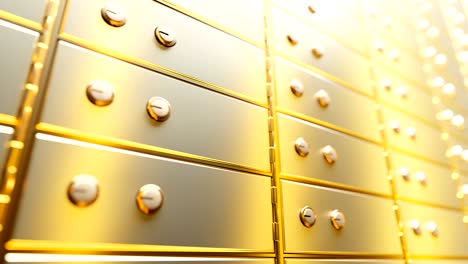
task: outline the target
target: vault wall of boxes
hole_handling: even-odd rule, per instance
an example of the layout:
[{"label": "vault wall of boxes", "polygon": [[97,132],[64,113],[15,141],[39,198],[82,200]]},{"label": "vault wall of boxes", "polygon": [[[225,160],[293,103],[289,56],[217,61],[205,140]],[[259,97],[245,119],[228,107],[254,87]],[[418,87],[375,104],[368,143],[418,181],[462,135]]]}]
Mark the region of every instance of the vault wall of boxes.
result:
[{"label": "vault wall of boxes", "polygon": [[468,109],[468,1],[456,0],[234,0],[0,0],[0,168],[0,256],[5,263],[102,263],[162,263],[322,264],[355,263],[384,264],[468,264],[468,155],[468,130],[463,125]]}]

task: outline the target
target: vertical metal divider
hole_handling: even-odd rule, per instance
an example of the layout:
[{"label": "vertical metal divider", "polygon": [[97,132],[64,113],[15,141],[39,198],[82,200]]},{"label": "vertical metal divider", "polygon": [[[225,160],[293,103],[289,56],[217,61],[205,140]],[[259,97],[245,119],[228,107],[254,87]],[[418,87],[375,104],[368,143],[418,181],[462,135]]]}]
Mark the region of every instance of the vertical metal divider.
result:
[{"label": "vertical metal divider", "polygon": [[46,6],[43,17],[42,26],[42,30],[34,47],[29,69],[22,92],[22,97],[20,101],[16,116],[17,122],[14,133],[8,143],[6,157],[1,176],[0,195],[9,198],[4,200],[4,203],[0,203],[0,242],[2,246],[0,249],[0,255],[3,260],[6,253],[5,244],[10,238],[13,232],[13,227],[17,209],[21,195],[32,148],[34,141],[35,127],[38,120],[40,110],[41,102],[45,94],[45,88],[50,70],[52,66],[51,61],[56,47],[58,26],[57,18],[61,16],[63,12],[63,1],[57,0],[48,0]]},{"label": "vertical metal divider", "polygon": [[385,122],[382,111],[382,102],[378,94],[377,81],[375,77],[374,65],[370,57],[371,62],[370,75],[371,80],[373,80],[373,84],[372,88],[373,92],[373,96],[376,103],[376,113],[378,118],[379,124],[379,129],[381,136],[384,148],[383,153],[387,169],[387,177],[391,190],[391,194],[393,202],[393,210],[394,210],[398,228],[398,235],[400,240],[403,256],[406,264],[410,263],[407,256],[407,244],[406,240],[404,236],[404,225],[402,221],[401,213],[400,208],[400,202],[397,198],[397,193],[393,171],[391,159],[391,151],[388,142],[385,129]]},{"label": "vertical metal divider", "polygon": [[274,63],[272,43],[272,37],[271,4],[270,0],[264,0],[264,19],[265,49],[266,83],[268,103],[268,121],[270,149],[269,148],[270,158],[270,166],[272,174],[272,179],[271,183],[273,226],[273,239],[275,255],[275,264],[284,264],[284,230],[283,221],[282,198],[282,191],[280,177],[280,160],[277,122],[275,81],[274,70]]}]

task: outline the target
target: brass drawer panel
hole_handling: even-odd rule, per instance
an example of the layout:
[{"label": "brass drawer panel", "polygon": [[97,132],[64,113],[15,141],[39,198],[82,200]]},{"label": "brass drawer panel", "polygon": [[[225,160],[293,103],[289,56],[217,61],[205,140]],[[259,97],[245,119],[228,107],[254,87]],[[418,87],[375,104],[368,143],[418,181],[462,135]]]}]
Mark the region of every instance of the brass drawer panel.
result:
[{"label": "brass drawer panel", "polygon": [[[368,94],[372,94],[371,84],[369,75],[370,67],[369,62],[364,58],[351,50],[346,48],[333,39],[322,34],[276,8],[272,8],[272,26],[274,29],[273,35],[274,49],[278,52],[301,62],[319,69],[332,75],[344,81],[364,93]],[[287,34],[292,34],[297,35],[298,43],[293,45],[288,41]],[[313,49],[317,50],[322,54],[321,58],[314,57]],[[340,68],[335,66],[340,64]]]},{"label": "brass drawer panel", "polygon": [[232,30],[254,41],[263,45],[264,41],[264,22],[263,18],[264,10],[264,0],[246,0],[228,1],[206,0],[170,0],[168,1],[182,7],[187,10],[203,17]]},{"label": "brass drawer panel", "polygon": [[[118,152],[114,149],[89,144],[69,141],[62,143],[63,139],[38,133],[27,177],[28,187],[21,199],[12,238],[17,239],[62,241],[79,243],[83,242],[186,246],[247,249],[264,252],[273,250],[272,236],[270,178],[266,177],[231,171],[130,152]],[[72,178],[83,173],[94,176],[99,182],[99,195],[93,204],[81,208],[74,205],[67,199],[67,188]],[[146,184],[156,184],[162,189],[164,200],[162,207],[153,215],[144,215],[137,209],[135,197],[140,187]],[[48,188],[35,188],[41,185]]]},{"label": "brass drawer panel", "polygon": [[[287,181],[282,181],[285,236],[285,253],[305,252],[324,253],[331,252],[361,254],[402,254],[398,234],[397,225],[392,207],[392,200],[348,192]],[[310,229],[302,225],[299,215],[301,210],[305,206],[310,206],[315,212],[317,216],[315,224]],[[331,211],[337,209],[344,214],[346,221],[345,227],[341,230],[335,230],[331,224],[329,215]]]},{"label": "brass drawer panel", "polygon": [[46,0],[16,0],[12,1],[6,0],[0,2],[0,9],[13,14],[27,19],[41,24],[45,10],[46,4]]},{"label": "brass drawer panel", "polygon": [[[283,109],[318,119],[345,129],[362,136],[378,142],[381,138],[378,128],[378,120],[377,116],[376,105],[374,101],[328,80],[321,76],[280,58],[275,58],[276,87],[278,102],[278,108]],[[319,90],[324,90],[329,96],[332,102],[326,107],[322,107],[318,102],[315,96]],[[292,80],[299,80],[303,85],[305,90],[302,96],[299,97],[294,95],[290,88]],[[359,121],[364,120],[364,122]]]},{"label": "brass drawer panel", "polygon": [[458,151],[457,148],[462,147],[462,151],[465,151],[465,160],[466,158],[466,151],[468,148],[468,142],[466,139],[462,138],[456,138],[449,134],[449,138],[447,141],[447,149],[446,154],[452,166],[455,168],[463,170],[468,171],[468,159],[466,162],[463,158],[463,152],[457,154]]},{"label": "brass drawer panel", "polygon": [[[459,207],[460,203],[456,196],[456,183],[451,177],[451,171],[449,168],[441,166],[425,161],[410,157],[394,151],[390,155],[393,171],[394,181],[396,185],[397,195],[399,197],[453,207]],[[409,172],[409,180],[405,180],[406,172]]]},{"label": "brass drawer panel", "polygon": [[324,260],[316,259],[318,260],[312,259],[285,259],[286,264],[348,264],[346,263],[353,264],[359,263],[374,264],[402,264],[405,262],[402,260],[373,260],[369,259],[361,260],[335,260],[335,261],[328,259]]},{"label": "brass drawer panel", "polygon": [[426,120],[438,124],[434,110],[434,106],[432,103],[432,96],[427,92],[425,92],[411,84],[403,80],[397,75],[380,67],[375,67],[374,70],[378,93],[379,98],[385,102],[416,115]]},{"label": "brass drawer panel", "polygon": [[[2,69],[0,72],[0,81],[1,85],[0,94],[1,99],[9,98],[6,100],[2,100],[0,104],[0,113],[10,115],[16,115],[22,89],[26,81],[27,76],[32,57],[33,50],[33,46],[38,36],[36,32],[26,29],[2,20],[0,20],[0,38],[2,41],[2,47],[0,50],[0,68]],[[14,1],[5,1],[8,2],[16,2]]]},{"label": "brass drawer panel", "polygon": [[[468,228],[462,221],[463,216],[461,211],[448,210],[423,206],[406,203],[401,203],[402,217],[405,225],[404,229],[408,252],[410,256],[424,255],[425,256],[468,256]],[[416,235],[411,228],[409,223],[416,219],[420,224],[422,233],[420,235]],[[434,222],[437,226],[439,235],[435,238],[429,230],[428,222]]]},{"label": "brass drawer panel", "polygon": [[[365,190],[386,194],[390,194],[390,188],[387,179],[387,171],[383,151],[383,147],[337,132],[294,118],[279,114],[278,120],[281,173],[289,175],[299,176],[342,184]],[[339,159],[332,165],[328,164],[320,151],[328,144],[335,149]],[[310,152],[308,156],[302,157],[297,154],[295,148],[295,140],[300,137],[304,138],[309,146]]]},{"label": "brass drawer panel", "polygon": [[[61,42],[59,46],[51,79],[42,121],[48,123],[87,132],[131,141],[235,163],[269,172],[269,154],[267,110],[262,108],[155,73],[150,71]],[[103,107],[95,106],[87,99],[86,88],[91,80],[105,80],[115,87],[115,99],[110,105]],[[169,120],[162,122],[151,120],[146,110],[147,101],[154,96],[162,97],[169,101],[173,110]]]},{"label": "brass drawer panel", "polygon": [[418,60],[420,52],[419,54],[420,47],[417,42],[416,35],[416,31],[413,30],[413,25],[406,25],[392,18],[383,16],[381,17],[370,17],[367,26],[369,33],[369,37],[374,45],[373,44],[373,49],[379,47],[375,45],[379,44],[383,48],[382,51],[387,53],[393,48],[399,49],[400,48],[410,53]]},{"label": "brass drawer panel", "polygon": [[[120,4],[127,14],[127,22],[124,26],[117,28],[107,25],[101,17],[100,10],[108,0],[71,0],[68,5],[67,19],[64,25],[64,32],[93,43],[93,45],[128,55],[214,85],[222,87],[244,95],[266,104],[266,79],[264,50],[254,46],[239,39],[191,18],[154,1],[143,1],[121,0]],[[174,30],[177,38],[177,44],[169,48],[164,47],[157,42],[154,36],[155,28],[159,25],[166,25]]]},{"label": "brass drawer panel", "polygon": [[[382,108],[383,117],[385,124],[387,139],[390,147],[394,147],[443,163],[449,163],[445,155],[446,147],[446,143],[441,138],[442,132],[435,127],[430,126],[417,120],[411,118],[399,112],[390,109],[386,107]],[[415,137],[411,137],[411,129],[415,129],[416,135]],[[399,132],[395,132],[398,130],[391,127],[399,127]]]},{"label": "brass drawer panel", "polygon": [[[321,31],[330,35],[346,45],[358,51],[363,54],[368,54],[369,42],[366,29],[363,24],[363,14],[360,0],[356,1],[339,0],[323,1],[291,0],[272,0],[276,5],[306,22],[311,24],[313,28]],[[311,10],[315,11],[312,14]]]},{"label": "brass drawer panel", "polygon": [[422,63],[420,59],[416,57],[411,55],[406,51],[402,49],[397,47],[398,46],[389,42],[384,44],[388,47],[382,52],[374,48],[371,49],[371,59],[374,63],[382,66],[393,71],[398,74],[402,76],[408,80],[415,82],[420,85],[426,85],[426,76],[422,68]]}]

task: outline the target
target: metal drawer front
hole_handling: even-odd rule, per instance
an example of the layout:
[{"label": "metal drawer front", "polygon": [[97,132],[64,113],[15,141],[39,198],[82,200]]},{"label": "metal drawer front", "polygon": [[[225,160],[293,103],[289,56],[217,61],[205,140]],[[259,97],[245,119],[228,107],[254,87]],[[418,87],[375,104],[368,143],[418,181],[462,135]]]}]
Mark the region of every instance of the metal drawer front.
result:
[{"label": "metal drawer front", "polygon": [[[10,115],[16,115],[16,112],[20,98],[21,91],[26,81],[29,66],[32,58],[33,46],[38,35],[37,33],[2,20],[0,20],[0,38],[2,41],[2,49],[0,49],[0,68],[2,69],[0,72],[0,81],[1,85],[0,94],[0,98],[3,99],[0,105],[0,113]],[[12,3],[15,1],[9,1]]]},{"label": "metal drawer front", "polygon": [[41,24],[46,4],[46,0],[15,0],[13,1],[5,0],[0,2],[0,9],[13,14],[33,21]]},{"label": "metal drawer front", "polygon": [[[325,188],[286,181],[282,181],[285,234],[285,249],[286,253],[299,252],[347,252],[359,254],[402,254],[398,235],[397,225],[392,207],[392,200]],[[315,212],[317,216],[316,223],[308,229],[302,225],[299,216],[301,209],[305,206],[310,206]],[[336,230],[331,226],[329,215],[331,211],[336,209],[342,212],[346,219],[346,226],[341,230]]]},{"label": "metal drawer front", "polygon": [[[266,102],[266,76],[264,68],[265,60],[263,50],[158,3],[153,1],[142,1],[122,0],[118,2],[126,12],[128,21],[124,26],[117,28],[107,25],[101,17],[101,9],[108,0],[71,0],[69,4],[66,22],[64,28],[64,32],[93,43],[95,45],[134,57],[192,77],[245,95],[261,102]],[[155,28],[160,25],[166,25],[174,30],[177,37],[177,44],[169,48],[164,47],[157,42],[154,36]]]},{"label": "metal drawer front", "polygon": [[[385,107],[382,110],[385,124],[387,137],[389,143],[391,147],[395,147],[412,153],[426,157],[439,162],[447,163],[448,161],[445,156],[446,144],[441,138],[441,131],[433,127],[411,118],[403,114]],[[415,137],[411,137],[411,129],[415,133]],[[394,125],[400,129],[397,133],[397,129],[393,129]]]},{"label": "metal drawer front", "polygon": [[434,108],[430,94],[423,91],[403,80],[395,74],[376,66],[374,71],[376,83],[377,83],[378,95],[382,100],[403,110],[407,111],[433,123],[437,124],[438,122],[435,115]]},{"label": "metal drawer front", "polygon": [[[363,96],[330,81],[319,75],[306,70],[281,58],[276,58],[275,62],[276,80],[276,86],[278,102],[278,108],[287,110],[321,120],[353,132],[357,134],[375,141],[380,141],[381,139],[378,129],[378,122],[375,102],[367,97]],[[319,90],[324,90],[329,96],[332,102],[325,108],[320,105],[315,97]],[[303,84],[305,91],[301,97],[298,97],[293,94],[290,87],[293,80],[298,80]],[[364,122],[359,121],[364,119]]]},{"label": "metal drawer front", "polygon": [[334,261],[329,259],[325,260],[302,259],[286,259],[286,264],[348,264],[346,263],[353,264],[359,263],[372,264],[402,264],[405,262],[402,260],[367,260],[369,259],[363,260],[336,260]]},{"label": "metal drawer front", "polygon": [[[278,115],[280,152],[281,173],[289,175],[302,176],[351,186],[362,189],[386,194],[390,193],[382,147],[316,125],[280,114]],[[333,165],[327,164],[320,150],[327,145],[332,146],[336,151],[338,155],[338,159]],[[307,157],[302,157],[297,154],[295,150],[295,140],[300,137],[304,138],[309,146],[310,152]]]},{"label": "metal drawer front", "polygon": [[361,1],[351,1],[341,0],[323,1],[291,0],[272,0],[276,5],[285,10],[309,23],[316,29],[328,34],[349,46],[357,50],[363,54],[367,54],[369,42],[366,30],[363,24],[363,13],[361,9]]},{"label": "metal drawer front", "polygon": [[415,82],[420,85],[426,85],[426,77],[421,66],[421,61],[416,57],[411,55],[406,51],[389,42],[383,44],[388,47],[382,52],[374,48],[371,49],[371,58],[375,63],[393,71],[402,76],[408,80]]},{"label": "metal drawer front", "polygon": [[[466,226],[462,221],[463,214],[459,211],[455,211],[410,204],[406,203],[401,203],[402,216],[405,226],[405,235],[409,255],[414,256],[420,255],[429,256],[468,256],[468,230]],[[412,230],[410,226],[410,222],[415,220],[419,222],[422,230],[421,235],[416,235]],[[434,222],[437,226],[439,235],[436,237],[432,236],[428,228],[429,222]]]},{"label": "metal drawer front", "polygon": [[206,0],[170,0],[169,2],[173,3],[193,12],[223,26],[233,30],[240,34],[249,38],[258,43],[264,44],[264,22],[263,18],[264,10],[264,1],[260,0],[248,0],[228,1]]},{"label": "metal drawer front", "polygon": [[369,19],[369,23],[367,23],[369,34],[371,40],[374,45],[372,48],[374,49],[378,47],[376,44],[380,43],[380,47],[382,47],[382,51],[388,54],[389,51],[393,48],[398,49],[400,48],[408,52],[413,54],[415,58],[419,58],[419,53],[418,52],[420,49],[416,39],[416,33],[413,29],[413,25],[409,25],[401,24],[400,21],[396,21],[391,18],[387,18],[383,17],[373,17]]},{"label": "metal drawer front", "polygon": [[[367,94],[372,94],[369,71],[370,71],[370,66],[367,60],[363,57],[344,47],[331,38],[324,35],[277,9],[272,8],[274,35],[274,49],[278,52],[308,65],[315,67],[328,73],[344,81],[363,92]],[[297,36],[298,42],[296,45],[292,45],[287,38],[288,34],[293,34]],[[321,58],[316,58],[313,53],[313,49],[320,50]]]},{"label": "metal drawer front", "polygon": [[[270,194],[270,178],[208,167],[145,155],[128,152],[121,153],[98,146],[79,146],[49,141],[62,139],[39,134],[35,144],[27,178],[27,190],[23,193],[12,238],[17,239],[62,241],[79,243],[84,242],[187,246],[249,249],[261,251],[272,251],[272,222]],[[98,180],[100,189],[97,200],[87,207],[80,208],[72,204],[67,198],[67,188],[73,176],[82,174],[92,175]],[[162,207],[153,215],[144,215],[137,209],[135,197],[140,187],[146,184],[157,184],[165,195]]]},{"label": "metal drawer front", "polygon": [[[51,80],[42,121],[78,130],[189,153],[239,164],[269,172],[267,110],[229,97],[225,96],[122,62],[61,42],[59,47]],[[113,103],[104,107],[95,106],[87,99],[86,88],[91,80],[106,80],[115,87],[115,98]],[[172,105],[173,113],[166,122],[157,122],[149,118],[146,109],[147,101],[154,96],[164,97]]]},{"label": "metal drawer front", "polygon": [[[451,177],[451,171],[449,168],[440,166],[421,160],[416,159],[406,155],[404,155],[394,151],[390,155],[397,192],[399,197],[454,207],[459,207],[460,203],[456,196],[456,183]],[[409,180],[405,180],[404,176],[406,172],[409,172]]]}]

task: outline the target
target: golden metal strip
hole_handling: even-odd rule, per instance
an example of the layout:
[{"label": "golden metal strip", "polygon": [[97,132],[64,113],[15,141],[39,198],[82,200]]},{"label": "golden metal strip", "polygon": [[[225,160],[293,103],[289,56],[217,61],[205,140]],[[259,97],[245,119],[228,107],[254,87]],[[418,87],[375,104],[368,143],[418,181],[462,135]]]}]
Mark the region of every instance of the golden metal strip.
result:
[{"label": "golden metal strip", "polygon": [[276,90],[274,60],[272,52],[272,43],[273,39],[272,35],[273,27],[272,29],[271,0],[264,0],[264,6],[265,10],[264,19],[265,49],[265,54],[266,58],[265,63],[265,67],[267,79],[267,95],[269,107],[268,115],[269,125],[269,139],[271,152],[270,163],[272,174],[271,189],[272,187],[272,197],[273,233],[274,235],[273,240],[275,252],[275,264],[284,264],[284,247],[285,241],[284,234],[282,188],[280,178],[280,160],[279,147],[278,122],[276,108],[277,104],[276,95]]},{"label": "golden metal strip", "polygon": [[[280,10],[290,16],[295,18],[307,26],[315,30],[317,30],[325,34],[342,45],[343,46],[349,49],[363,57],[369,60],[370,58],[369,54],[364,53],[360,50],[359,50],[345,42],[344,42],[337,37],[338,36],[332,33],[332,32],[321,29],[320,28],[319,26],[315,25],[309,21],[304,17],[300,15],[298,15],[293,12],[274,2],[272,3],[274,7]],[[362,26],[365,26],[362,24],[361,22]]]},{"label": "golden metal strip", "polygon": [[365,137],[358,134],[349,130],[339,127],[335,125],[322,120],[318,119],[302,114],[292,111],[288,110],[284,108],[278,107],[277,110],[278,113],[284,114],[301,119],[305,121],[320,125],[321,126],[332,129],[334,130],[365,141],[378,145],[382,146],[382,142],[379,142],[374,140],[370,138]]},{"label": "golden metal strip", "polygon": [[202,163],[206,165],[217,166],[244,172],[248,172],[266,176],[271,176],[271,173],[267,171],[263,171],[253,168],[215,159],[200,156],[172,150],[135,142],[85,132],[45,123],[39,123],[36,127],[37,131],[50,134],[57,136],[78,140],[128,150],[147,154],[154,155],[180,160],[192,162]]},{"label": "golden metal strip", "polygon": [[189,10],[184,8],[181,6],[171,2],[170,0],[153,0],[155,1],[184,14],[207,25],[218,29],[226,33],[238,38],[255,46],[259,48],[264,49],[265,48],[263,44],[255,41],[252,39],[245,36],[234,30],[232,30],[220,24],[208,19]]},{"label": "golden metal strip", "polygon": [[391,191],[391,198],[393,201],[393,209],[395,214],[395,218],[397,225],[401,248],[405,264],[408,264],[407,257],[407,242],[404,236],[404,228],[398,199],[396,198],[397,192],[396,185],[392,173],[393,169],[391,159],[389,152],[389,144],[385,128],[385,122],[382,110],[382,104],[381,99],[378,95],[375,77],[375,71],[373,66],[370,71],[370,75],[372,80],[374,80],[372,88],[375,96],[374,100],[377,102],[378,106],[376,109],[379,122],[380,123],[379,128],[381,135],[383,143],[384,148],[382,153],[385,158],[387,170],[387,178],[390,185]]},{"label": "golden metal strip", "polygon": [[332,81],[352,90],[353,91],[357,93],[372,99],[374,98],[373,95],[364,92],[358,89],[352,85],[329,73],[314,67],[289,56],[277,50],[273,50],[274,55],[278,56],[290,62],[300,66],[320,75]]},{"label": "golden metal strip", "polygon": [[[33,127],[32,114],[37,95],[37,89],[29,89],[32,87],[39,87],[40,78],[42,77],[43,66],[45,62],[45,56],[38,56],[44,52],[44,46],[46,50],[51,39],[50,31],[52,30],[58,10],[58,0],[51,0],[47,3],[46,12],[43,21],[43,31],[35,45],[31,63],[26,82],[24,85],[22,101],[18,110],[16,128],[9,145],[9,150],[4,168],[0,194],[2,194],[10,196],[15,189],[17,181],[18,170],[21,166],[22,159],[24,155],[23,150],[24,143],[27,139],[29,131]],[[6,211],[2,211],[2,217],[5,216]]]},{"label": "golden metal strip", "polygon": [[342,251],[344,252],[330,251],[302,251],[292,252],[288,251],[284,253],[286,258],[306,258],[317,259],[317,258],[324,259],[334,258],[365,259],[403,259],[403,255],[382,254],[378,254],[366,252],[348,252]]},{"label": "golden metal strip", "polygon": [[434,207],[442,209],[450,210],[455,211],[460,211],[460,207],[456,207],[447,205],[429,202],[421,200],[412,199],[403,197],[398,195],[396,195],[396,199],[402,201],[400,202],[405,202],[418,205]]},{"label": "golden metal strip", "polygon": [[59,39],[90,50],[134,65],[172,77],[182,81],[226,95],[248,103],[256,105],[264,108],[268,108],[268,104],[266,102],[262,102],[237,92],[209,83],[188,75],[169,69],[160,66],[110,49],[96,45],[93,43],[66,33],[60,33]]},{"label": "golden metal strip", "polygon": [[12,126],[16,126],[18,123],[16,117],[8,115],[2,114],[0,112],[0,124],[5,125]]},{"label": "golden metal strip", "polygon": [[2,19],[20,26],[22,26],[35,31],[40,31],[43,29],[42,25],[38,23],[24,18],[10,13],[0,9],[0,19]]},{"label": "golden metal strip", "polygon": [[343,184],[328,181],[296,175],[291,174],[281,173],[280,179],[285,180],[296,182],[331,188],[358,193],[368,195],[375,196],[383,198],[392,199],[392,194],[387,194],[366,190]]},{"label": "golden metal strip", "polygon": [[274,253],[268,250],[235,249],[227,248],[199,247],[177,246],[156,245],[134,244],[101,243],[87,242],[50,241],[44,240],[31,240],[13,239],[5,243],[5,248],[10,252],[27,252],[70,253],[86,253],[90,252],[99,253],[140,253],[138,254],[144,253],[149,255],[152,253],[164,254],[169,253],[183,253],[183,255],[202,255],[208,253],[213,254],[218,253],[217,256],[246,256],[269,257],[274,257]]}]

